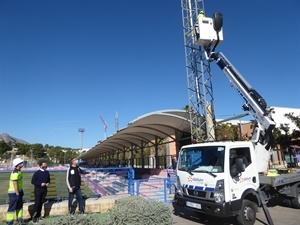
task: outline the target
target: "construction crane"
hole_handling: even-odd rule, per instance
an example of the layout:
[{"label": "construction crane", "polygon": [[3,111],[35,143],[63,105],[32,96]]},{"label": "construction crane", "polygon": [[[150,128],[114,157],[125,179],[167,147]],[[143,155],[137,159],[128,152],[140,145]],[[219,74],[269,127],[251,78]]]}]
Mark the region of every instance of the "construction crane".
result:
[{"label": "construction crane", "polygon": [[201,11],[205,16],[204,0],[181,0],[184,40],[186,64],[186,69],[188,88],[189,105],[186,108],[190,115],[190,121],[191,141],[194,142],[211,141],[215,140],[215,126],[216,126],[214,110],[214,101],[212,83],[212,76],[210,68],[210,63],[205,60],[205,49],[197,44],[196,45],[197,37],[196,29],[197,23],[197,18]]},{"label": "construction crane", "polygon": [[103,140],[107,139],[106,138],[107,125],[105,121],[104,120],[100,114],[100,118],[104,126],[104,139]]}]

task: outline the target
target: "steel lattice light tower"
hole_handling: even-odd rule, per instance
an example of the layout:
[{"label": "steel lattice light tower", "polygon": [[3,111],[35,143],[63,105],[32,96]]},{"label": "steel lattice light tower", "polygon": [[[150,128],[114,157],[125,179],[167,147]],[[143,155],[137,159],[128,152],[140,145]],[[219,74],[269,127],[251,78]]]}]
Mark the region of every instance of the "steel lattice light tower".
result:
[{"label": "steel lattice light tower", "polygon": [[80,150],[84,149],[83,148],[83,134],[85,131],[85,129],[83,128],[78,128],[78,132],[80,133]]},{"label": "steel lattice light tower", "polygon": [[202,11],[204,12],[204,0],[181,0],[184,40],[186,63],[186,70],[188,86],[189,106],[185,109],[190,113],[191,133],[192,141],[196,141],[196,142],[208,140],[210,141],[215,139],[215,126],[214,103],[212,84],[212,76],[210,68],[210,63],[205,60],[204,49],[201,47],[195,44],[196,37],[195,26],[198,14]]}]

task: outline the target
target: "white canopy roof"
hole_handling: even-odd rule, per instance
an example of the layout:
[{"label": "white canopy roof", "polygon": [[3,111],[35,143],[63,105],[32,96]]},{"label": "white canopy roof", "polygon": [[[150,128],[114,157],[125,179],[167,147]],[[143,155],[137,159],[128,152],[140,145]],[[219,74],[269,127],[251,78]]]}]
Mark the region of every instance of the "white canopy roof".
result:
[{"label": "white canopy roof", "polygon": [[93,157],[102,153],[107,153],[119,150],[123,150],[132,146],[136,146],[140,147],[144,144],[151,143],[157,138],[162,139],[169,137],[173,139],[176,138],[180,138],[184,134],[190,133],[190,126],[189,113],[184,110],[162,110],[143,115],[137,118],[128,124],[128,126],[118,131],[117,133],[103,141],[98,144],[90,150],[79,157],[82,159],[87,159]]}]

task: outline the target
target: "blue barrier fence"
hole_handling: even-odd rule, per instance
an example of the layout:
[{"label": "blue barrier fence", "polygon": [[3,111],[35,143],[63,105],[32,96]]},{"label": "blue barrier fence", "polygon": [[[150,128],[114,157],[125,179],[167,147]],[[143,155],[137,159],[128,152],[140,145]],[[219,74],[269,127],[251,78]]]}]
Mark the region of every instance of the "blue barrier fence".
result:
[{"label": "blue barrier fence", "polygon": [[134,195],[144,197],[148,199],[162,201],[166,203],[168,203],[172,201],[175,191],[175,186],[171,184],[175,182],[175,181],[170,178],[156,178],[152,179],[145,179],[137,180],[135,181],[135,185],[136,189],[135,190]]},{"label": "blue barrier fence", "polygon": [[[166,178],[155,178],[135,180],[135,173],[133,167],[116,167],[114,168],[89,168],[84,170],[90,172],[82,176],[82,183],[83,195],[87,198],[98,198],[102,196],[114,195],[141,196],[150,199],[162,201],[167,203],[171,201],[175,192],[176,177],[173,172],[169,170]],[[60,201],[68,198],[68,194],[65,180],[66,174],[66,170],[49,170],[51,177],[51,183],[48,189],[48,193],[47,197],[48,199]],[[30,183],[34,170],[23,170],[23,185],[25,194],[23,199],[26,201],[33,201],[34,197],[33,190],[33,185]],[[9,178],[11,171],[0,171],[0,204],[7,204],[7,190]]]},{"label": "blue barrier fence", "polygon": [[83,180],[94,193],[102,196],[111,195],[134,195],[134,182],[135,174],[133,168],[129,167],[116,167],[112,168],[89,168],[84,170],[89,171],[89,174],[83,176]]}]

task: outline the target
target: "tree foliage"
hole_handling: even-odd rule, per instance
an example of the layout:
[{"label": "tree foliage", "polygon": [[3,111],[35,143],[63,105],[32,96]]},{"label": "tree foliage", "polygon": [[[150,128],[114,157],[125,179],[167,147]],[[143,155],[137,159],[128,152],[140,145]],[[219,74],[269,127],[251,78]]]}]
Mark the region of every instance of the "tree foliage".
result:
[{"label": "tree foliage", "polygon": [[300,116],[294,116],[294,114],[292,113],[288,113],[283,115],[290,120],[290,121],[296,125],[297,129],[292,130],[292,132],[290,132],[290,123],[286,123],[282,124],[279,125],[279,128],[275,128],[273,132],[274,140],[275,144],[276,144],[280,145],[282,149],[284,149],[288,148],[291,144],[293,139],[296,139],[300,137]]},{"label": "tree foliage", "polygon": [[1,155],[5,153],[11,149],[11,148],[8,144],[3,141],[0,141],[0,153]]},{"label": "tree foliage", "polygon": [[294,116],[294,114],[292,113],[287,113],[289,114],[285,114],[285,118],[286,117],[294,123],[298,129],[299,131],[300,129],[300,115],[298,116]]},{"label": "tree foliage", "polygon": [[[280,145],[282,149],[284,149],[288,148],[291,144],[293,140],[298,140],[300,137],[300,116],[296,116],[295,117],[293,113],[290,113],[283,115],[291,121],[290,123],[282,123],[278,125],[280,126],[276,128],[273,130],[274,144],[276,145]],[[240,134],[240,130],[239,126],[236,126],[228,124],[222,124],[216,127],[216,139],[219,140],[232,140],[236,141],[241,140],[245,140]],[[295,129],[291,131],[290,127],[292,123],[296,125],[297,129]]]},{"label": "tree foliage", "polygon": [[216,127],[216,139],[219,140],[234,140],[235,138],[235,132],[233,126],[231,126],[228,124],[222,124]]},{"label": "tree foliage", "polygon": [[47,143],[44,147],[43,145],[39,143],[28,145],[20,143],[5,143],[4,141],[0,141],[0,159],[4,159],[6,160],[11,158],[11,152],[9,152],[13,149],[17,149],[14,155],[29,157],[30,161],[32,156],[32,160],[37,162],[42,159],[42,160],[46,160],[48,164],[57,163],[61,164],[66,163],[64,162],[69,163],[70,159],[78,156],[79,154],[78,149],[66,148],[58,146],[49,146]]}]

